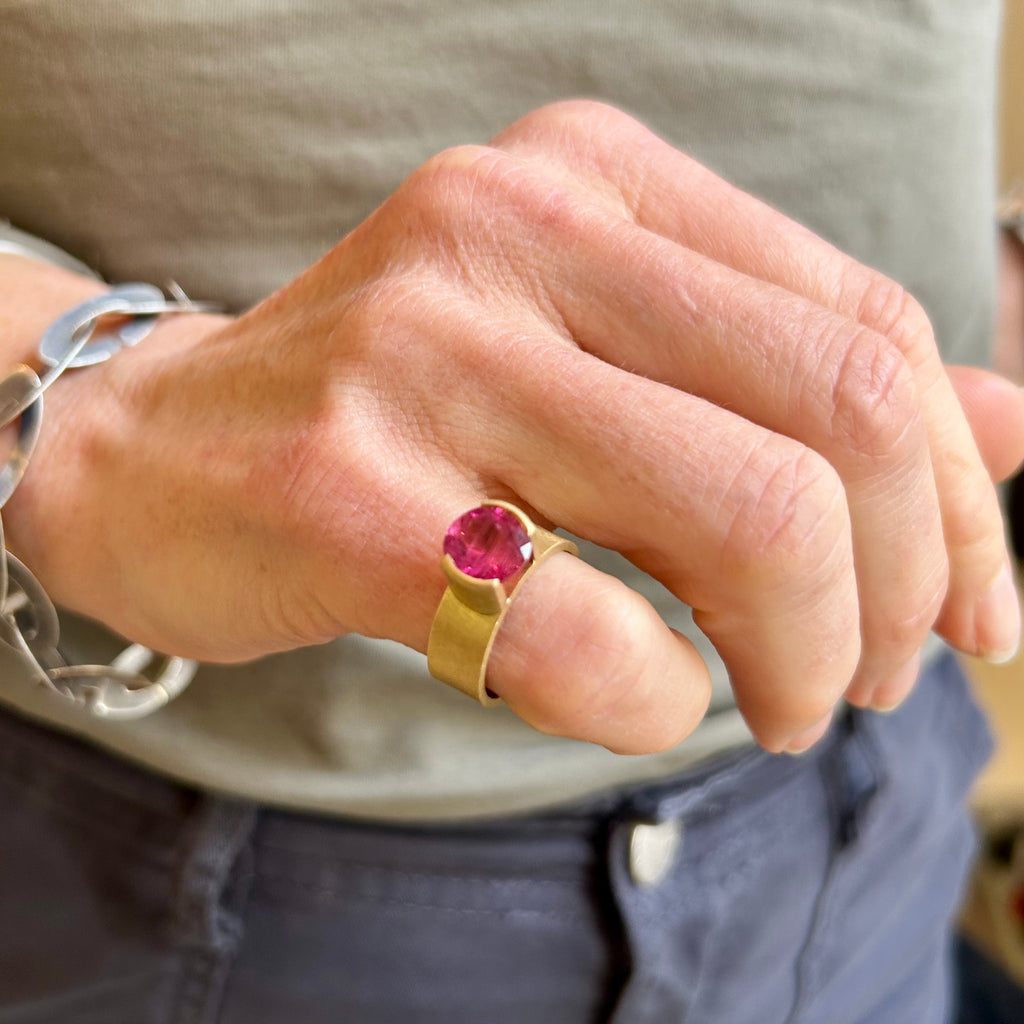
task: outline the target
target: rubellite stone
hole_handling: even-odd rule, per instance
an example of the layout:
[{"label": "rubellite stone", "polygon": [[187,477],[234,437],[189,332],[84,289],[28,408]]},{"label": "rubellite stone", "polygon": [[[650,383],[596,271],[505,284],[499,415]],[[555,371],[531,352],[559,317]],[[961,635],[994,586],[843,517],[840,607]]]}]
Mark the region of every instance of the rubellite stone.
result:
[{"label": "rubellite stone", "polygon": [[505,580],[519,572],[532,557],[532,544],[525,528],[516,516],[503,507],[486,505],[468,511],[453,522],[446,532],[443,547],[444,553],[450,555],[459,571],[475,578]]}]

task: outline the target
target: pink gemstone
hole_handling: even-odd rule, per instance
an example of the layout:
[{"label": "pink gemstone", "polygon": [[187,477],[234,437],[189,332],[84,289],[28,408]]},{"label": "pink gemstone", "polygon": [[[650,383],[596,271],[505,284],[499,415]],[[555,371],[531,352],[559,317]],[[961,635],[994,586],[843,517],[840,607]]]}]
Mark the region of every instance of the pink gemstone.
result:
[{"label": "pink gemstone", "polygon": [[454,521],[446,532],[443,548],[445,554],[450,555],[459,571],[476,578],[505,580],[513,576],[523,568],[532,556],[532,544],[524,527],[517,517],[501,506],[487,506],[475,507]]}]

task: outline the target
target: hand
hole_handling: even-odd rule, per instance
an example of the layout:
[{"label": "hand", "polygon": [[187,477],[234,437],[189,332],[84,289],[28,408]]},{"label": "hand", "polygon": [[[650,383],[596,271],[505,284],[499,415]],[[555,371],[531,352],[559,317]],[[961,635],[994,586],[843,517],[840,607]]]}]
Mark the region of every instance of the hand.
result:
[{"label": "hand", "polygon": [[[66,376],[53,390],[40,449],[6,516],[12,542],[57,600],[153,647],[210,660],[240,660],[353,632],[395,639],[423,651],[441,593],[440,540],[450,520],[485,497],[511,499],[537,518],[621,551],[688,603],[728,665],[740,709],[767,749],[807,745],[844,691],[857,703],[893,703],[912,686],[918,650],[932,626],[962,650],[995,656],[1016,644],[1019,620],[993,487],[920,306],[899,287],[718,178],[610,107],[577,101],[543,108],[508,128],[488,146],[447,150],[416,171],[381,208],[315,265],[237,320],[191,317],[168,320],[148,342],[100,367]],[[690,643],[668,629],[641,597],[577,559],[556,554],[532,575],[508,613],[490,662],[489,685],[536,728],[636,753],[668,747],[693,730],[707,708],[709,673]],[[1024,456],[1024,413],[1018,391],[987,375],[980,385],[1007,464]]]}]

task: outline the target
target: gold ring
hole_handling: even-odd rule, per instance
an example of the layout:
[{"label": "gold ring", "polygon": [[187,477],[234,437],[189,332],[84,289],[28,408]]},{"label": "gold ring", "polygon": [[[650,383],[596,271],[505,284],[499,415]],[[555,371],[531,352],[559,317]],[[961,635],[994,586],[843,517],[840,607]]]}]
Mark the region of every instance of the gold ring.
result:
[{"label": "gold ring", "polygon": [[427,650],[429,674],[463,692],[487,706],[499,703],[499,698],[487,688],[485,680],[488,657],[501,622],[523,582],[541,561],[560,550],[579,555],[576,544],[534,524],[524,512],[506,501],[490,500],[458,517],[446,531],[441,566],[449,582],[433,620]]}]

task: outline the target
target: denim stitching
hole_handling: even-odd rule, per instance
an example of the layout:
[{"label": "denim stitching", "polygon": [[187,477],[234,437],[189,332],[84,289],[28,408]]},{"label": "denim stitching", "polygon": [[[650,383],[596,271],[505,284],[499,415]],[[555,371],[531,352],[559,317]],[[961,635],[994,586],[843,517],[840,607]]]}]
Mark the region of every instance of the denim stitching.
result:
[{"label": "denim stitching", "polygon": [[261,877],[271,883],[282,881],[289,887],[313,893],[317,895],[343,899],[347,905],[353,902],[446,912],[455,914],[506,917],[513,915],[524,915],[566,922],[584,921],[589,920],[588,915],[576,912],[560,913],[549,910],[512,906],[500,908],[486,907],[458,907],[430,902],[373,895],[357,891],[350,892],[334,886],[296,881],[286,876],[262,875]]},{"label": "denim stitching", "polygon": [[[474,881],[494,885],[552,888],[564,890],[572,890],[578,888],[578,882],[566,879],[501,878],[480,873],[455,871],[449,873],[424,870],[391,868],[363,861],[323,856],[322,862],[341,869],[352,868],[369,874],[391,878],[411,880],[458,881]],[[295,876],[265,868],[257,868],[257,879],[265,877],[282,880]]]}]

